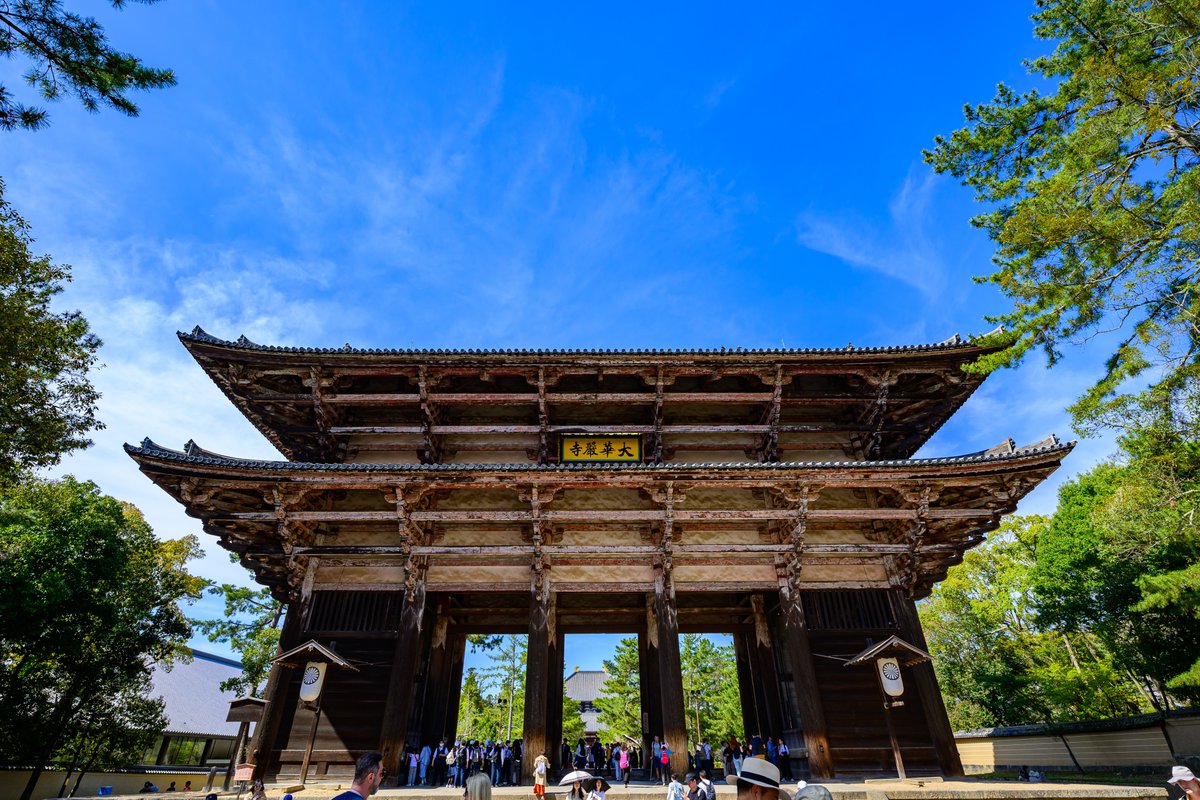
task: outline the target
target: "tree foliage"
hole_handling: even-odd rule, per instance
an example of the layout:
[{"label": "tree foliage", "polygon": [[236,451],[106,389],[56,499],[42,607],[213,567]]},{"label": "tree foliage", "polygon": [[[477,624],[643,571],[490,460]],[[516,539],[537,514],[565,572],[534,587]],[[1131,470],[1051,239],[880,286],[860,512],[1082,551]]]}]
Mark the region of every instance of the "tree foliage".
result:
[{"label": "tree foliage", "polygon": [[140,675],[119,693],[90,703],[83,711],[75,729],[60,751],[59,760],[66,764],[63,784],[64,790],[74,778],[74,786],[67,795],[74,797],[83,778],[88,772],[120,769],[142,761],[148,749],[156,743],[167,724],[163,701],[149,696],[149,680]]},{"label": "tree foliage", "polygon": [[1088,627],[1068,630],[1041,617],[1033,577],[1044,551],[1050,520],[1043,517],[1012,517],[980,548],[969,552],[921,606],[920,614],[953,727],[960,729],[1111,717],[1145,710],[1136,686],[1117,666],[1105,646]]},{"label": "tree foliage", "polygon": [[[595,705],[599,711],[599,722],[606,727],[611,735],[605,737],[611,740],[629,740],[640,741],[642,737],[640,667],[638,641],[636,637],[626,637],[618,642],[612,658],[603,661],[606,677]],[[577,707],[573,716],[579,717]]]},{"label": "tree foliage", "polygon": [[468,638],[473,650],[483,650],[492,664],[481,671],[472,667],[466,671],[461,692],[457,728],[459,733],[469,739],[498,738],[508,740],[521,737],[523,728],[527,648],[528,640],[527,636],[507,635],[472,635]]},{"label": "tree foliage", "polygon": [[3,200],[3,182],[0,182],[0,329],[4,332],[0,339],[0,483],[12,483],[25,471],[57,464],[63,454],[89,445],[88,433],[103,427],[94,415],[98,394],[86,376],[100,344],[79,312],[52,312],[51,303],[70,279],[69,266],[53,264],[48,256],[34,256],[28,224]]},{"label": "tree foliage", "polygon": [[[54,100],[65,94],[74,95],[87,110],[95,112],[106,106],[130,116],[136,116],[140,110],[128,96],[131,91],[166,87],[176,84],[172,70],[148,67],[134,56],[115,49],[109,44],[102,26],[94,19],[64,9],[61,0],[0,0],[0,56],[11,58],[19,54],[31,64],[24,78],[45,100]],[[4,85],[0,83],[0,129],[38,129],[47,123],[47,114],[43,109],[18,102]],[[125,0],[111,0],[114,8],[122,9]],[[157,0],[137,0],[148,5]]]},{"label": "tree foliage", "polygon": [[78,732],[89,710],[140,685],[154,662],[170,662],[191,633],[178,602],[198,596],[204,581],[186,573],[186,563],[200,552],[194,537],[158,542],[137,509],[104,495],[93,484],[66,478],[58,481],[28,480],[19,486],[0,489],[0,601],[0,760],[34,765],[35,771],[23,797],[28,797],[43,766]]},{"label": "tree foliage", "polygon": [[986,278],[1014,302],[1011,311],[992,319],[1007,326],[1009,348],[976,364],[981,371],[1016,363],[1033,348],[1043,349],[1053,365],[1065,344],[1102,334],[1112,334],[1106,373],[1071,409],[1081,432],[1122,422],[1130,408],[1146,403],[1149,393],[1176,393],[1200,378],[1197,355],[1200,350],[1200,96],[1200,0],[1037,0],[1035,35],[1056,45],[1051,53],[1026,63],[1030,72],[1050,82],[1051,90],[1019,92],[1001,83],[992,102],[966,108],[967,127],[939,139],[925,158],[936,170],[962,179],[990,209],[972,220],[996,242],[996,272]]},{"label": "tree foliage", "polygon": [[286,606],[271,596],[270,590],[265,588],[248,588],[226,583],[207,586],[207,593],[224,598],[225,603],[224,616],[217,619],[191,619],[191,624],[213,642],[227,643],[237,652],[242,665],[242,673],[221,683],[220,690],[257,697],[270,672],[272,659],[277,655],[281,624]]}]

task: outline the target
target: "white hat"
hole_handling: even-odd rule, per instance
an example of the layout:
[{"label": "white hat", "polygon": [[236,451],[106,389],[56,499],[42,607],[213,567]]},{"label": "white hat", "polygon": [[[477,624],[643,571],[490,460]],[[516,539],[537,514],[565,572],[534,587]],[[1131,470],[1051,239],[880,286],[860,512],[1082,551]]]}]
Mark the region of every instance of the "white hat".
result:
[{"label": "white hat", "polygon": [[736,785],[737,781],[742,781],[778,791],[781,800],[791,800],[791,794],[780,787],[780,774],[777,766],[763,758],[755,756],[743,760],[741,772],[735,775],[726,775],[726,783]]},{"label": "white hat", "polygon": [[1182,780],[1195,780],[1195,776],[1190,769],[1184,766],[1174,766],[1172,769],[1172,776],[1168,781],[1168,783],[1176,784]]}]

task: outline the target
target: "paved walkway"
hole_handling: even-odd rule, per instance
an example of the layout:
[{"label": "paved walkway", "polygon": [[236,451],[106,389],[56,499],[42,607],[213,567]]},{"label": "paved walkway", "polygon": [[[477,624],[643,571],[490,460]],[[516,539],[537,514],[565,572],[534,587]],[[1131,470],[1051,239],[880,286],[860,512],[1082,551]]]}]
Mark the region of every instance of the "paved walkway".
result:
[{"label": "paved walkway", "polygon": [[[1032,784],[1009,781],[989,781],[966,778],[945,780],[932,779],[844,781],[826,781],[821,784],[830,790],[835,800],[1020,800],[1025,798],[1052,800],[1166,800],[1166,784],[1149,781],[1143,786],[1120,786],[1086,783],[1046,783]],[[375,797],[409,800],[450,800],[462,797],[462,790],[441,788],[388,788],[380,791]],[[617,784],[607,794],[607,800],[664,800],[665,788],[649,784],[631,784],[628,790]],[[296,794],[296,800],[327,800],[345,788],[349,784],[312,784]],[[534,800],[531,786],[517,787],[494,787],[492,796],[498,800]],[[718,785],[718,800],[735,800],[734,788]],[[551,787],[547,800],[561,800],[563,787]],[[282,786],[268,787],[268,798],[276,800],[282,795]],[[794,789],[796,784],[785,784],[784,789]],[[178,796],[196,800],[194,794]]]}]

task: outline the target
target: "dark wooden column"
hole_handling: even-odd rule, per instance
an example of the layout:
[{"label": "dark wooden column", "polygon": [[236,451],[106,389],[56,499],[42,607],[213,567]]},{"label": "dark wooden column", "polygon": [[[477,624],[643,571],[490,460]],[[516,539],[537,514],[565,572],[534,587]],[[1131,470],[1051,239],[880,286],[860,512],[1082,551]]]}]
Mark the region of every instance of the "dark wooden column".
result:
[{"label": "dark wooden column", "polygon": [[531,590],[524,714],[522,780],[532,782],[534,760],[543,751],[550,752],[547,741],[548,704],[551,663],[559,660],[551,655],[552,643],[556,643],[556,637],[551,628],[553,605],[548,577],[539,572],[535,578]]},{"label": "dark wooden column", "polygon": [[639,652],[640,702],[642,717],[642,734],[643,746],[641,767],[645,770],[645,778],[649,781],[651,774],[651,745],[654,736],[662,737],[662,709],[660,698],[658,656],[656,639],[652,642],[648,631],[656,630],[654,620],[654,599],[647,595],[647,609],[648,625],[646,631],[638,632]]},{"label": "dark wooden column", "polygon": [[[964,774],[960,757],[932,663],[928,662],[908,668],[915,684],[940,768],[946,776],[960,776]],[[892,590],[892,601],[903,636],[909,642],[928,652],[928,646],[921,627],[915,604],[903,590]]]},{"label": "dark wooden column", "polygon": [[669,770],[680,774],[681,779],[687,768],[687,741],[678,626],[673,580],[669,572],[660,564],[656,564],[654,601],[659,675],[659,690],[662,713],[664,740],[669,743],[673,753]]},{"label": "dark wooden column", "polygon": [[750,651],[753,632],[735,632],[733,636],[736,666],[739,686],[739,695],[742,709],[743,733],[747,736],[752,736],[760,727],[755,686],[756,684],[753,658]]},{"label": "dark wooden column", "polygon": [[414,565],[413,580],[409,581],[400,620],[387,696],[383,711],[380,751],[383,755],[383,766],[392,780],[398,780],[407,737],[409,717],[412,705],[414,682],[419,653],[421,623],[425,613],[425,590],[424,571]]},{"label": "dark wooden column", "polygon": [[[289,705],[298,702],[298,697],[290,698],[286,690],[289,685],[290,669],[274,664],[269,674],[263,697],[267,702],[261,722],[257,723],[248,750],[249,761],[255,765],[254,774],[255,779],[263,779],[267,771],[271,766],[272,756],[282,720]],[[281,632],[277,655],[299,646],[302,632],[302,619],[305,615],[306,604],[298,602],[289,605]],[[238,754],[234,753],[231,757],[235,761]]]},{"label": "dark wooden column", "polygon": [[438,600],[432,626],[432,637],[425,674],[425,680],[422,705],[422,741],[433,747],[446,736],[447,718],[453,673],[451,662],[454,656],[448,631],[448,598],[443,597]]},{"label": "dark wooden column", "polygon": [[448,671],[450,676],[448,682],[449,689],[443,733],[450,745],[457,731],[457,727],[461,696],[467,639],[466,634],[462,633],[456,633],[448,636]]},{"label": "dark wooden column", "polygon": [[[560,748],[563,732],[564,677],[565,659],[564,647],[565,641],[563,633],[559,632],[552,638],[552,646],[548,682],[547,717],[546,733],[548,756],[552,765],[558,765],[560,758]],[[532,757],[537,758],[535,753]]]},{"label": "dark wooden column", "polygon": [[780,598],[787,652],[791,663],[794,684],[810,773],[815,778],[831,778],[834,774],[834,764],[829,748],[825,715],[813,664],[809,634],[798,588],[798,576],[788,567],[789,574],[781,583]]},{"label": "dark wooden column", "polygon": [[783,701],[780,689],[780,683],[776,666],[776,658],[766,612],[763,594],[754,594],[751,598],[756,630],[748,648],[754,660],[755,689],[759,699],[758,732],[764,736],[777,738],[782,736],[784,725]]}]

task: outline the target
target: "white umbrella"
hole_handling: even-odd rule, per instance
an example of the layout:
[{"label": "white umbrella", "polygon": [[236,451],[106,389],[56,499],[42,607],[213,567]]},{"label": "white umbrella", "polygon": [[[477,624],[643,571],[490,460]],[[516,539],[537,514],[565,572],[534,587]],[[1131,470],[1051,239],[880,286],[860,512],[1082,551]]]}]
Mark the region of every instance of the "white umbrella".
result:
[{"label": "white umbrella", "polygon": [[577,781],[583,782],[581,781],[592,779],[593,777],[590,773],[584,770],[575,770],[564,775],[559,781],[559,785],[566,785],[571,784]]}]

